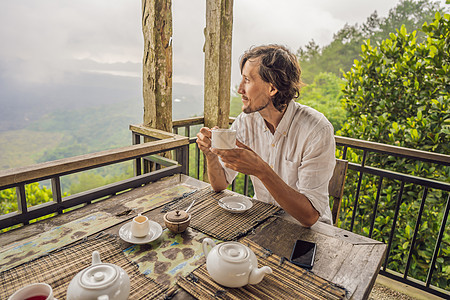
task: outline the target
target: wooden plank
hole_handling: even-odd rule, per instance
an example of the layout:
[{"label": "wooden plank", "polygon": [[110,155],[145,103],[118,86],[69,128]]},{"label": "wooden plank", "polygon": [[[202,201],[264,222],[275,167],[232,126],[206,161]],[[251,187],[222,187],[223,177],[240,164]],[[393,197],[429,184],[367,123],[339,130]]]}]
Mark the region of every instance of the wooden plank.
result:
[{"label": "wooden plank", "polygon": [[[310,228],[301,227],[298,222],[293,221],[288,215],[287,217],[277,217],[271,222],[260,227],[249,238],[265,248],[269,249],[276,254],[289,259],[294,244],[297,239],[299,239],[317,243],[316,259],[312,271],[319,276],[323,278],[345,287],[349,293],[349,297],[353,296],[354,299],[360,299],[364,298],[365,293],[369,293],[381,265],[383,255],[386,249],[386,245],[380,242],[325,224],[319,222]],[[280,228],[283,228],[283,234],[280,236]],[[330,251],[330,249],[335,249],[335,251]]]},{"label": "wooden plank", "polygon": [[75,171],[79,171],[131,159],[138,157],[173,149],[184,145],[188,145],[189,141],[188,137],[176,136],[171,139],[161,140],[148,143],[140,144],[119,148],[68,158],[37,164],[35,165],[0,171],[0,187],[7,187],[11,185],[15,185],[21,182],[31,182],[38,181],[43,178],[49,178],[57,174],[65,174]]},{"label": "wooden plank", "polygon": [[144,125],[153,128],[157,128],[168,132],[172,132],[172,21],[171,0],[142,0],[142,27],[144,39],[143,73]]},{"label": "wooden plank", "polygon": [[133,125],[129,125],[129,127],[130,131],[149,137],[156,139],[161,139],[176,138],[178,134],[171,133],[171,129],[169,132],[161,130],[155,128],[151,128],[143,124],[135,125],[131,124]]},{"label": "wooden plank", "polygon": [[[128,214],[131,213],[130,207],[133,206],[137,212],[142,212],[142,208],[148,204],[144,203],[134,205],[133,202],[139,202],[144,197],[148,199],[162,193],[166,190],[179,185],[198,187],[204,187],[206,184],[183,175],[174,175],[159,180],[150,184],[117,195],[105,200],[97,202],[62,215],[60,215],[25,226],[18,229],[5,232],[0,234],[0,247],[2,251],[5,246],[12,243],[16,243],[22,240],[33,239],[37,235],[49,230],[50,229],[59,226],[77,219],[82,218],[88,214],[103,211],[116,216],[121,216],[121,220],[129,220]],[[162,215],[161,220],[163,225]]]},{"label": "wooden plank", "polygon": [[188,126],[197,125],[204,123],[204,117],[194,117],[192,118],[187,118],[173,121],[173,126],[176,127]]}]

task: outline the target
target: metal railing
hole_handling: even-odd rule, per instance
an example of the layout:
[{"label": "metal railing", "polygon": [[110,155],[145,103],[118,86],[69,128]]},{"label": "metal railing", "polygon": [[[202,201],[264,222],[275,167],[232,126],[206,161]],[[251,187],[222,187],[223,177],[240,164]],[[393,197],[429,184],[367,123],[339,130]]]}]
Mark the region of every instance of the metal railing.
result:
[{"label": "metal railing", "polygon": [[[342,228],[351,231],[355,231],[355,222],[362,192],[362,184],[364,176],[373,176],[377,177],[375,186],[376,194],[370,196],[373,201],[373,208],[369,216],[363,216],[370,219],[369,231],[366,235],[371,238],[376,238],[374,234],[375,221],[380,209],[379,205],[383,192],[383,185],[386,179],[396,181],[398,185],[398,190],[393,209],[393,218],[387,240],[388,247],[385,260],[379,273],[391,278],[447,299],[450,295],[449,284],[445,290],[432,285],[433,273],[437,264],[446,264],[438,262],[438,256],[442,247],[445,230],[448,229],[447,222],[450,204],[450,186],[448,182],[410,175],[405,173],[368,165],[368,158],[371,154],[381,156],[410,159],[421,162],[425,162],[442,167],[450,166],[450,156],[400,147],[343,137],[335,136],[338,153],[337,158],[349,160],[349,172],[355,172],[357,180],[352,183],[347,176],[344,197],[355,199],[350,207],[351,223],[346,227],[344,223]],[[429,245],[433,250],[433,254],[429,263],[427,275],[425,281],[418,280],[408,275],[412,264],[416,244],[427,197],[431,189],[440,191],[445,200],[441,201],[441,207],[434,207],[433,209],[441,212],[441,221],[438,231],[432,233],[437,236],[434,245]],[[397,223],[406,185],[413,185],[423,189],[419,207],[417,212],[415,226],[409,246],[406,263],[403,273],[393,271],[388,268],[389,262],[392,258],[391,254],[394,242]],[[195,145],[197,130],[191,130],[192,126],[201,126],[204,121],[203,117],[185,119],[173,122],[174,132],[189,136],[189,143]],[[202,179],[200,156],[200,151],[197,146],[191,147],[189,151],[194,151],[195,162],[189,172],[190,176]],[[249,185],[248,176],[244,176],[244,194],[247,195]],[[356,159],[346,155],[350,152],[361,151]],[[341,208],[341,219],[347,210]],[[447,168],[447,179],[450,175],[450,168]],[[235,191],[235,182],[233,182],[231,190]],[[354,195],[349,195],[349,192],[354,192]],[[230,124],[235,119],[230,119]],[[365,234],[363,231],[357,234]]]},{"label": "metal railing", "polygon": [[[442,246],[444,233],[448,230],[447,223],[450,205],[450,183],[403,173],[398,170],[390,170],[393,160],[388,157],[394,157],[398,159],[412,160],[417,164],[421,162],[427,162],[431,168],[439,167],[443,172],[444,179],[450,177],[450,156],[441,154],[422,151],[349,138],[336,136],[336,145],[341,148],[342,158],[350,160],[348,169],[354,171],[357,179],[353,184],[356,188],[353,195],[346,195],[353,198],[353,204],[350,209],[352,216],[348,230],[354,231],[355,222],[362,192],[362,184],[364,176],[373,176],[373,181],[376,192],[371,198],[373,202],[373,208],[369,217],[370,223],[368,237],[373,238],[374,232],[375,220],[381,209],[379,205],[383,192],[383,182],[389,180],[389,187],[397,192],[391,194],[396,195],[395,202],[392,221],[387,242],[388,246],[385,260],[380,271],[383,275],[445,298],[449,297],[450,293],[447,286],[447,290],[437,288],[431,284],[436,266],[438,255]],[[434,244],[428,246],[433,249],[432,257],[428,265],[427,275],[425,282],[409,276],[414,257],[417,253],[417,242],[426,202],[432,189],[435,195],[441,196],[440,207],[432,207],[434,211],[441,212],[441,219],[438,232],[430,232],[437,237]],[[405,189],[407,185],[413,186],[420,199],[415,222],[414,230],[409,244],[407,258],[403,273],[395,272],[387,268],[392,256],[392,249],[400,215],[400,209],[405,200]],[[362,152],[358,156],[359,162],[352,161],[347,155],[350,150]],[[382,166],[384,160],[384,168],[376,167],[368,165],[368,161]],[[348,174],[346,186],[351,184]],[[423,195],[419,197],[420,191]]]},{"label": "metal railing", "polygon": [[[369,198],[373,209],[364,218],[369,222],[368,231],[359,233],[377,239],[376,218],[388,213],[393,215],[386,241],[388,245],[386,257],[379,273],[447,299],[450,294],[447,286],[445,290],[437,288],[433,283],[433,273],[438,265],[446,264],[440,260],[439,254],[445,241],[450,202],[450,183],[408,174],[397,170],[389,170],[390,166],[369,165],[383,157],[394,157],[429,163],[447,169],[447,178],[449,175],[450,156],[335,136],[339,157],[349,160],[349,170],[344,197],[354,201],[342,206],[341,219],[351,219],[349,224],[340,223],[340,227],[354,232],[358,224],[358,213],[365,198]],[[140,186],[163,177],[177,173],[183,173],[202,180],[202,155],[196,144],[196,134],[204,121],[203,117],[173,121],[174,134],[146,128],[139,125],[131,125],[133,146],[111,150],[10,170],[0,171],[0,190],[16,187],[19,211],[5,215],[0,215],[0,229],[18,224],[27,224],[30,220],[53,213],[61,213],[66,209],[82,204],[88,204],[95,199],[112,195],[121,191]],[[61,176],[116,163],[133,159],[135,163],[135,176],[126,180],[70,196],[62,197],[60,180]],[[406,187],[410,185],[422,190],[417,212],[414,216],[416,221],[407,252],[405,267],[403,272],[395,272],[389,269],[398,221],[402,217],[400,208],[404,200]],[[409,275],[416,251],[419,232],[425,210],[427,198],[436,194],[436,190],[443,199],[439,207],[432,208],[439,212],[441,221],[437,229],[429,234],[436,236],[434,244],[429,246],[433,253],[428,266],[428,272],[425,280],[418,280]],[[38,181],[50,178],[52,183],[53,201],[33,207],[27,208],[24,185]],[[391,213],[379,207],[387,185],[396,190]],[[371,179],[374,192],[371,196],[363,196],[363,185],[368,175],[376,179]],[[174,160],[154,155],[171,150]],[[245,175],[243,191],[236,191],[247,195],[250,183]],[[145,169],[146,160],[155,163],[155,170]],[[141,143],[142,136],[152,142]],[[235,181],[231,187],[235,191]],[[356,178],[353,182],[349,178]]]}]

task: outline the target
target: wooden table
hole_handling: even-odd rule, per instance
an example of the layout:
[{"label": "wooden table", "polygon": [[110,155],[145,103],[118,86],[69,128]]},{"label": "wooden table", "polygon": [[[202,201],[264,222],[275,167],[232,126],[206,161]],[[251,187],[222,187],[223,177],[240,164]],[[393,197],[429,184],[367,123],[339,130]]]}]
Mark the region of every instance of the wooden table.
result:
[{"label": "wooden table", "polygon": [[[157,222],[165,228],[161,208],[151,208],[171,200],[175,194],[181,194],[195,188],[202,188],[209,185],[185,175],[174,175],[133,190],[64,214],[8,232],[0,234],[0,272],[22,262],[18,260],[6,261],[1,256],[17,245],[28,243],[35,243],[33,250],[34,255],[38,256],[53,249],[67,245],[88,236],[101,232],[117,234],[120,227],[127,222],[139,212],[143,213],[153,220]],[[315,242],[317,246],[316,257],[312,271],[317,275],[347,289],[349,298],[354,299],[367,299],[373,286],[386,250],[386,245],[382,243],[327,224],[319,222],[310,228],[304,228],[290,216],[282,214],[270,222],[258,226],[254,232],[246,237],[280,256],[289,257],[295,240],[300,239]],[[95,216],[93,223],[85,222],[83,228],[78,227],[73,234],[66,234],[71,224],[88,216]],[[45,235],[49,235],[49,230],[54,230],[53,246],[46,238],[45,243],[41,243]],[[183,299],[189,295],[182,290],[174,298]],[[122,241],[120,245],[123,249],[130,247],[129,243]],[[55,228],[66,230],[64,235],[58,236],[58,232]]]}]

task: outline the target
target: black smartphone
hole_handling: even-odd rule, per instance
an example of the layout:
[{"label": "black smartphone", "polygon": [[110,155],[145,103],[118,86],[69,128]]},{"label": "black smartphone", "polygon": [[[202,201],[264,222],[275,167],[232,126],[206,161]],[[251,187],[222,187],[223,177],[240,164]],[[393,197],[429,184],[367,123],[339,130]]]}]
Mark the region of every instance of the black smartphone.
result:
[{"label": "black smartphone", "polygon": [[316,244],[311,242],[301,240],[297,240],[294,246],[293,250],[291,254],[290,261],[295,264],[299,266],[304,268],[311,269],[313,266],[315,256],[316,248]]}]

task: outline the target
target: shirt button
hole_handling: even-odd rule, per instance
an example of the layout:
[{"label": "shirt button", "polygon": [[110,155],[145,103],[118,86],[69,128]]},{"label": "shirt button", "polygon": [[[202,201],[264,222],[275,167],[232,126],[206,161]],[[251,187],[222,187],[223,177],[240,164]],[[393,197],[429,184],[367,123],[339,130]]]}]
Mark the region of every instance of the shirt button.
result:
[{"label": "shirt button", "polygon": [[275,144],[271,144],[272,147],[275,147]]},{"label": "shirt button", "polygon": [[273,165],[271,163],[270,167],[273,169]]}]

